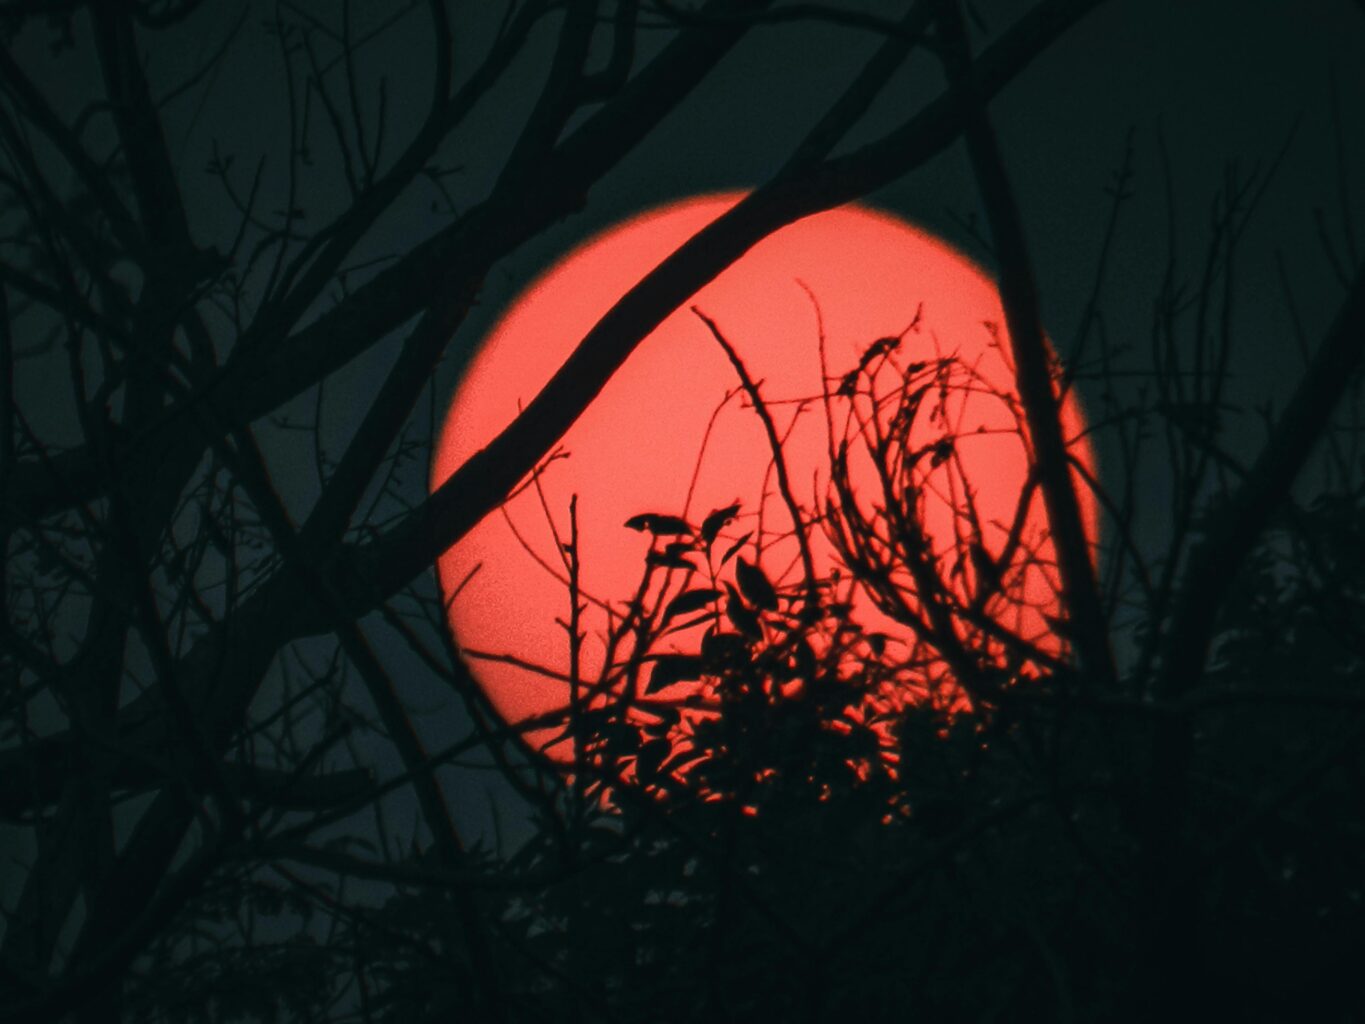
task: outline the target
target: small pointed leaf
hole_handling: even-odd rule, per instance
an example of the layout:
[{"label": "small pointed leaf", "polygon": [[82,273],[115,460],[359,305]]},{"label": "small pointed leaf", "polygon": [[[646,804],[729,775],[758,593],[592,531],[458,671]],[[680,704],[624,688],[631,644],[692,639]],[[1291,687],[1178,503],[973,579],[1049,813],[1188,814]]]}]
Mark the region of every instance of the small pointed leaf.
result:
[{"label": "small pointed leaf", "polygon": [[752,536],[752,531],[746,533],[732,544],[724,553],[721,560],[720,565],[724,566],[728,561],[734,557],[743,546]]},{"label": "small pointed leaf", "polygon": [[740,509],[741,505],[737,502],[728,506],[712,511],[704,520],[701,529],[701,535],[703,540],[708,546],[713,543],[722,528],[734,519]]},{"label": "small pointed leaf", "polygon": [[736,577],[741,592],[748,601],[762,609],[776,610],[778,603],[776,591],[760,567],[740,557],[736,563]]}]

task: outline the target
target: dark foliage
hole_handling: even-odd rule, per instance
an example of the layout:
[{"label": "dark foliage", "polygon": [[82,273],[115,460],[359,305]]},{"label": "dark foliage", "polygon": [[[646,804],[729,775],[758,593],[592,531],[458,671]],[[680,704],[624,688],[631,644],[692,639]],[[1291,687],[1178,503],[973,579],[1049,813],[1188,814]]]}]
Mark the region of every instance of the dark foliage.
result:
[{"label": "dark foliage", "polygon": [[[1101,315],[1119,216],[1133,197],[1131,148],[1112,181],[1110,218],[1064,378],[1050,345],[991,101],[1099,4],[1045,0],[999,17],[950,0],[890,4],[525,0],[491,21],[471,4],[412,3],[374,17],[281,2],[213,23],[205,1],[0,2],[0,880],[0,1022],[713,1020],[1360,1020],[1357,952],[1365,946],[1365,500],[1360,384],[1365,301],[1346,136],[1334,92],[1327,138],[1297,139],[1335,170],[1338,208],[1315,218],[1337,306],[1320,337],[1307,337],[1286,278],[1284,297],[1306,366],[1263,417],[1238,385],[1242,256],[1278,163],[1226,171],[1193,257],[1175,243],[1139,347]],[[624,522],[622,535],[648,546],[598,679],[581,678],[576,655],[563,712],[509,725],[492,714],[452,637],[430,565],[558,454],[553,446],[642,337],[770,230],[890,185],[961,139],[982,209],[963,223],[998,271],[1018,392],[1002,393],[1033,468],[1019,505],[1045,515],[1046,539],[1019,528],[992,546],[968,504],[945,548],[924,529],[935,480],[966,480],[949,409],[956,394],[983,384],[953,358],[908,362],[895,335],[876,338],[809,400],[831,420],[829,489],[809,508],[785,493],[792,532],[776,541],[740,502],[691,520],[659,508]],[[764,185],[640,281],[509,429],[431,494],[425,489],[442,361],[506,257],[554,230],[701,85],[742,39],[808,23],[870,37],[870,57]],[[281,72],[283,140],[185,168],[171,128],[192,126],[240,31],[272,46]],[[875,138],[862,118],[911,54],[942,68],[945,85]],[[482,145],[487,105],[531,57],[541,77],[504,146]],[[1084,392],[1105,468],[1094,480],[1063,437],[1058,392]],[[185,80],[160,81],[157,61],[211,24],[216,34]],[[707,322],[772,439],[773,416],[722,332]],[[460,818],[492,778],[491,826],[475,840]],[[373,44],[393,30],[423,55],[373,66]],[[455,700],[462,733],[433,741],[427,711]],[[1098,547],[1081,524],[1087,489],[1104,512]],[[1057,603],[1022,607],[1027,574],[1043,579]],[[828,544],[835,567],[817,570],[803,542]],[[482,49],[455,60],[465,17]],[[853,484],[859,463],[876,475],[874,501]],[[563,546],[576,609],[578,552]],[[780,571],[773,544],[801,548]]]}]

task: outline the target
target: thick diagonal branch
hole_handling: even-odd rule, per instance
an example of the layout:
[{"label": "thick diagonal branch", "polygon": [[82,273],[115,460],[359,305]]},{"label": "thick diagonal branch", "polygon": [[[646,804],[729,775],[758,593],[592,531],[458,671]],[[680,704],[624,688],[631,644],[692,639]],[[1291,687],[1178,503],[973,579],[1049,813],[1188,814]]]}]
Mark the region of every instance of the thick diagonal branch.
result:
[{"label": "thick diagonal branch", "polygon": [[1239,489],[1210,521],[1203,539],[1190,556],[1172,612],[1159,685],[1163,693],[1172,694],[1188,689],[1202,671],[1209,653],[1216,617],[1238,570],[1284,499],[1326,428],[1333,413],[1365,361],[1365,269],[1358,269],[1344,302],[1275,429]]},{"label": "thick diagonal branch", "polygon": [[[341,549],[326,568],[329,582],[348,615],[358,617],[398,592],[506,497],[580,414],[642,338],[673,311],[767,234],[804,216],[839,205],[890,182],[943,150],[956,137],[960,124],[955,103],[942,96],[884,138],[759,190],[689,241],[631,290],[593,329],[529,407],[496,439],[458,470],[428,500],[371,543]],[[224,628],[211,633],[185,655],[181,678],[202,680],[202,708],[216,742],[226,744],[236,728],[275,646],[328,628],[290,573],[263,584]],[[1002,88],[1100,0],[1051,0],[1037,6],[976,61],[978,85],[987,96]],[[0,807],[27,807],[50,798],[60,781],[66,737],[56,736],[33,742],[27,752],[0,752]],[[130,743],[155,745],[164,723],[153,699],[140,697],[121,712],[122,734]],[[5,783],[26,763],[34,768],[33,788]],[[593,142],[591,120],[575,137],[589,131],[584,144]],[[233,680],[213,687],[213,680]]]},{"label": "thick diagonal branch", "polygon": [[937,0],[944,63],[963,118],[964,135],[999,262],[999,287],[1015,363],[1017,385],[1025,413],[1063,587],[1063,595],[1071,633],[1083,670],[1109,689],[1117,677],[1103,607],[1074,483],[1062,425],[1060,404],[1051,370],[1051,352],[1042,328],[1039,299],[1020,215],[970,56],[963,18],[955,0]]}]

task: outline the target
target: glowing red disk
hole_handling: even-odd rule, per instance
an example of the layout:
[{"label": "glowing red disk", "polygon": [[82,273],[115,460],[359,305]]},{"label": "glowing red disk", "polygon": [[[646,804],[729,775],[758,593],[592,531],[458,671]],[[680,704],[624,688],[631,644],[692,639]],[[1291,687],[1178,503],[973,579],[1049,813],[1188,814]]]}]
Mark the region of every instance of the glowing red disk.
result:
[{"label": "glowing red disk", "polygon": [[[958,251],[910,224],[864,206],[852,205],[804,219],[767,237],[646,338],[561,442],[565,456],[547,464],[538,489],[528,486],[441,557],[438,567],[452,629],[495,708],[509,723],[564,709],[568,699],[567,587],[560,543],[569,539],[569,501],[576,494],[582,588],[592,601],[583,615],[582,674],[592,678],[602,665],[609,607],[622,608],[634,592],[650,537],[622,526],[640,512],[682,516],[696,526],[710,511],[738,501],[743,508],[718,545],[755,531],[743,552],[781,586],[799,574],[787,512],[777,496],[765,428],[742,395],[717,408],[740,382],[724,351],[691,306],[706,314],[738,351],[774,416],[799,504],[813,515],[829,501],[831,421],[836,442],[857,429],[846,400],[827,418],[822,395],[836,390],[878,339],[899,338],[890,362],[877,362],[883,387],[905,373],[953,361],[952,393],[929,387],[910,444],[950,437],[952,458],[924,458],[922,519],[942,577],[969,582],[975,567],[949,564],[964,548],[964,502],[971,501],[981,550],[996,558],[1005,551],[1024,494],[1020,546],[1030,557],[1006,575],[1004,599],[987,607],[1007,628],[1053,654],[1061,649],[1046,620],[1059,612],[1042,500],[1026,487],[1027,465],[999,296],[992,280]],[[451,402],[433,464],[434,488],[519,414],[611,304],[674,249],[741,198],[728,194],[688,199],[636,216],[581,244],[523,291],[484,342]],[[874,515],[884,496],[851,455],[858,503]],[[1084,422],[1073,399],[1063,407],[1067,437],[1080,438]],[[817,527],[812,534],[821,571],[833,564],[831,546]],[[1082,487],[1083,512],[1094,537],[1095,501]],[[859,615],[897,635],[870,607]],[[1074,441],[1080,463],[1091,465],[1089,445]],[[549,744],[557,730],[539,730],[531,739]],[[761,508],[764,550],[755,549]],[[821,325],[827,373],[821,367]]]}]

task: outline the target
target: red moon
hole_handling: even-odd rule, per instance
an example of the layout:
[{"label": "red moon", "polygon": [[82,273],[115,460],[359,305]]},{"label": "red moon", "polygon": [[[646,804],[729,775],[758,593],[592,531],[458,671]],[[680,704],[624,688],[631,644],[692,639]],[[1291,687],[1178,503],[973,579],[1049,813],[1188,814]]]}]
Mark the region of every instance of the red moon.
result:
[{"label": "red moon", "polygon": [[[622,526],[640,512],[681,516],[696,526],[710,511],[740,502],[740,515],[724,530],[725,541],[755,532],[745,551],[779,587],[800,577],[788,513],[776,490],[766,429],[743,394],[735,368],[699,313],[710,319],[739,354],[783,437],[782,450],[797,503],[811,512],[828,501],[832,432],[847,434],[848,418],[833,424],[822,401],[880,339],[900,339],[887,374],[950,357],[966,381],[937,407],[938,430],[951,432],[954,458],[924,481],[923,527],[937,558],[962,549],[962,503],[972,502],[979,546],[994,557],[1005,549],[1018,509],[1027,561],[1006,580],[1007,605],[994,612],[1015,634],[1053,654],[1062,648],[1047,621],[1059,613],[1058,587],[1042,500],[1027,484],[1028,460],[999,295],[993,280],[964,255],[918,227],[864,205],[849,205],[800,220],[768,236],[672,314],[642,342],[561,441],[560,456],[545,464],[537,487],[525,487],[439,558],[438,571],[454,635],[494,708],[509,724],[565,710],[569,699],[568,593],[562,543],[570,537],[569,501],[575,496],[583,595],[582,675],[592,680],[604,664],[608,607],[625,605],[635,591],[651,537]],[[432,464],[433,489],[497,435],[540,390],[598,319],[649,270],[742,197],[734,193],[691,198],[645,212],[600,233],[567,254],[518,295],[476,353],[450,404]],[[1063,424],[1077,461],[1093,471],[1093,458],[1074,393],[1063,404]],[[561,761],[569,756],[560,729],[540,728],[528,738]],[[891,701],[926,699],[931,681],[909,679]],[[811,539],[822,570],[832,565],[833,547],[816,528]],[[1082,509],[1093,543],[1097,521],[1094,497],[1081,486]],[[875,515],[880,483],[857,484],[858,499]]]}]

